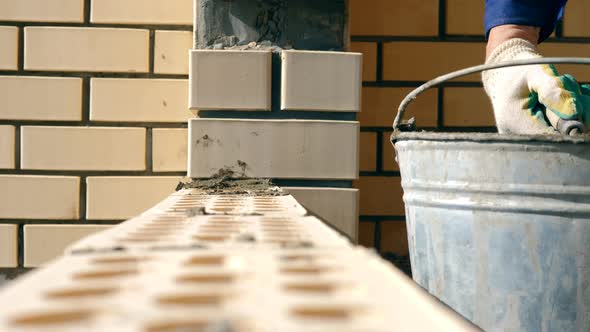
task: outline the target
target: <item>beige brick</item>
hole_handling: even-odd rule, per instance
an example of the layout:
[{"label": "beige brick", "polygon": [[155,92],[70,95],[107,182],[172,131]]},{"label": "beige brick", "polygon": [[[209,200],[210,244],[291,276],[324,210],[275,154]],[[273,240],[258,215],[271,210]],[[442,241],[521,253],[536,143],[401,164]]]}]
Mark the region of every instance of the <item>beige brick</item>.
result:
[{"label": "beige brick", "polygon": [[192,119],[189,123],[189,177],[210,177],[223,168],[232,168],[238,176],[273,178],[336,179],[355,179],[358,175],[358,122],[345,121],[289,120],[204,119]]},{"label": "beige brick", "polygon": [[192,0],[93,0],[91,7],[91,22],[96,23],[144,24],[165,24],[192,25],[193,15]]},{"label": "beige brick", "polygon": [[79,219],[79,177],[47,176],[0,175],[0,202],[2,202],[2,208],[0,208],[0,218],[6,219],[10,218],[17,219]]},{"label": "beige brick", "polygon": [[375,231],[375,223],[373,222],[360,222],[359,225],[359,239],[358,243],[363,246],[366,247],[370,247],[368,248],[374,247],[375,243],[374,241]]},{"label": "beige brick", "polygon": [[350,0],[349,4],[350,22],[350,33],[353,35],[370,35],[393,36],[405,35],[414,36],[435,36],[438,32],[438,0],[424,0],[416,1],[394,0],[372,0],[369,2],[366,0]]},{"label": "beige brick", "polygon": [[50,27],[49,27],[25,27],[25,52],[24,69],[29,70],[113,72],[149,72],[149,30],[105,28]]},{"label": "beige brick", "polygon": [[563,24],[563,35],[566,37],[586,37],[590,36],[590,32],[587,28],[588,13],[590,10],[590,3],[585,0],[569,0],[565,9]]},{"label": "beige brick", "polygon": [[182,31],[156,31],[155,38],[155,47],[154,72],[160,74],[183,74],[188,75],[188,50],[192,48],[193,40],[193,36],[192,32]]},{"label": "beige brick", "polygon": [[391,252],[395,253],[399,255],[405,256],[409,254],[407,233],[406,230],[406,225],[405,221],[385,221],[381,223],[381,252]]},{"label": "beige brick", "polygon": [[491,103],[483,88],[444,88],[444,108],[443,122],[444,126],[486,127],[495,126],[494,116]]},{"label": "beige brick", "polygon": [[77,121],[82,119],[82,79],[78,78],[46,77],[0,76],[0,97],[3,107],[0,108],[0,119],[13,120],[71,121]]},{"label": "beige brick", "polygon": [[3,45],[0,48],[0,70],[18,70],[18,27],[0,26],[0,45]]},{"label": "beige brick", "polygon": [[17,248],[18,244],[17,227],[16,225],[0,224],[0,268],[16,267],[18,263],[18,252]]},{"label": "beige brick", "polygon": [[13,169],[15,166],[15,127],[10,125],[0,125],[0,169]]},{"label": "beige brick", "polygon": [[[544,42],[538,47],[543,55],[549,57],[587,57],[590,53],[590,44],[586,43],[560,43]],[[579,81],[586,82],[590,81],[590,66],[586,65],[558,65],[556,67],[560,74],[571,74]]]},{"label": "beige brick", "polygon": [[376,154],[377,134],[374,132],[360,132],[360,144],[359,153],[360,151],[359,165],[360,171],[376,171]]},{"label": "beige brick", "polygon": [[192,50],[190,58],[190,70],[189,87],[190,95],[189,105],[191,109],[200,110],[270,110],[271,106],[271,51],[203,50]]},{"label": "beige brick", "polygon": [[87,177],[87,219],[97,220],[125,219],[138,215],[159,202],[169,195],[174,192],[176,186],[181,179],[178,177]]},{"label": "beige brick", "polygon": [[283,51],[281,55],[282,61],[281,110],[347,111],[352,112],[360,112],[362,75],[362,54],[358,53],[332,52],[308,51]]},{"label": "beige brick", "polygon": [[356,241],[357,237],[358,219],[358,189],[338,188],[304,187],[284,187],[288,192],[294,196],[296,200],[306,208],[324,219],[334,227]]},{"label": "beige brick", "polygon": [[402,196],[401,182],[399,177],[374,177],[362,177],[357,181],[355,181],[355,187],[360,190],[360,215],[384,215],[397,216],[405,214]]},{"label": "beige brick", "polygon": [[90,119],[94,121],[122,122],[180,122],[185,123],[192,115],[188,108],[187,102],[188,96],[188,80],[168,79],[125,79],[103,78],[92,78],[91,83],[91,96]]},{"label": "beige brick", "polygon": [[[485,58],[485,44],[479,42],[475,43],[469,42],[462,43],[458,42],[390,42],[384,44],[383,67],[383,75],[385,80],[409,80],[426,81],[446,73],[467,67],[483,63]],[[474,74],[458,79],[460,81],[480,81],[482,77],[478,74]]]},{"label": "beige brick", "polygon": [[363,55],[362,68],[362,81],[376,81],[377,69],[377,43],[359,42],[354,42],[350,44],[350,51],[364,54]]},{"label": "beige brick", "polygon": [[188,129],[153,129],[152,136],[152,147],[153,169],[155,172],[178,171],[187,171],[188,132]]},{"label": "beige brick", "polygon": [[446,0],[446,13],[447,17],[446,22],[446,34],[465,35],[485,35],[483,23],[484,19],[484,11],[485,3],[484,1],[462,0]]},{"label": "beige brick", "polygon": [[70,127],[23,126],[21,130],[21,165],[23,169],[60,170],[145,170],[145,152],[146,132],[145,128]]},{"label": "beige brick", "polygon": [[51,22],[83,22],[84,0],[2,0],[0,3],[0,21],[28,21]]},{"label": "beige brick", "polygon": [[24,225],[24,263],[25,267],[34,267],[42,265],[64,254],[64,251],[68,246],[81,239],[92,234],[109,229],[112,226],[106,225]]},{"label": "beige brick", "polygon": [[[397,112],[397,108],[405,96],[413,90],[412,88],[368,87],[364,87],[362,91],[363,95],[362,102],[362,110],[358,115],[358,119],[362,126],[392,127],[393,121]],[[415,116],[416,122],[418,127],[437,127],[437,104],[438,100],[437,93],[437,89],[431,89],[421,95],[407,107],[405,120]]]},{"label": "beige brick", "polygon": [[382,137],[383,141],[382,146],[383,146],[382,151],[382,163],[383,161],[382,167],[384,171],[399,171],[399,166],[395,159],[395,155],[394,148],[392,144],[390,139],[392,132],[384,132]]}]

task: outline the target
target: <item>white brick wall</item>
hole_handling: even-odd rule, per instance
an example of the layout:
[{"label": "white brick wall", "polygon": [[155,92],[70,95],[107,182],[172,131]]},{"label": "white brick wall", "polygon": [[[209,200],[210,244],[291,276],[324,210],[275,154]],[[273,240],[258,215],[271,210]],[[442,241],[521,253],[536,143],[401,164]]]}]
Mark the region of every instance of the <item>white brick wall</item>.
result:
[{"label": "white brick wall", "polygon": [[16,70],[18,65],[17,63],[18,53],[18,27],[0,26],[0,45],[3,45],[0,48],[0,70]]},{"label": "white brick wall", "polygon": [[188,80],[168,79],[127,79],[93,78],[91,82],[91,94],[90,119],[94,121],[125,122],[178,122],[185,123],[192,115],[188,109]]},{"label": "white brick wall", "polygon": [[[136,214],[173,190],[186,168],[186,120],[193,116],[188,109],[188,51],[192,45],[192,0],[0,0],[0,63],[0,256],[0,266],[17,266],[16,251],[7,252],[6,246],[17,245],[15,223],[26,223],[28,234],[21,245],[25,248],[25,265],[35,266],[56,255],[69,242],[89,232],[87,217],[99,220],[120,220]],[[51,220],[67,225],[52,228]],[[136,185],[135,189],[123,190],[124,185]]]},{"label": "white brick wall", "polygon": [[75,219],[79,218],[80,187],[80,181],[79,177],[69,176],[47,176],[15,175],[0,175],[0,200],[1,204],[0,213],[0,219]]},{"label": "white brick wall", "polygon": [[87,177],[87,219],[98,220],[103,220],[126,219],[137,215],[143,212],[157,203],[167,196],[174,192],[176,186],[180,180],[180,177],[172,176],[174,177]]},{"label": "white brick wall", "polygon": [[0,76],[0,99],[3,105],[0,109],[0,119],[15,120],[74,121],[82,119],[82,79],[78,78],[19,76]]},{"label": "white brick wall", "polygon": [[0,125],[0,169],[9,169],[15,167],[15,127],[8,125]]},{"label": "white brick wall", "polygon": [[43,264],[57,257],[62,255],[67,246],[76,241],[91,234],[107,229],[111,226],[103,225],[24,225],[24,239],[25,243],[24,252],[24,267],[35,267]]},{"label": "white brick wall", "polygon": [[136,29],[92,28],[57,27],[25,27],[25,54],[24,67],[28,70],[55,71],[119,72],[148,72],[149,56],[149,31]]},{"label": "white brick wall", "polygon": [[146,132],[145,128],[69,127],[22,126],[21,131],[21,165],[23,169],[68,170],[126,170],[130,171],[145,170],[145,139]]}]

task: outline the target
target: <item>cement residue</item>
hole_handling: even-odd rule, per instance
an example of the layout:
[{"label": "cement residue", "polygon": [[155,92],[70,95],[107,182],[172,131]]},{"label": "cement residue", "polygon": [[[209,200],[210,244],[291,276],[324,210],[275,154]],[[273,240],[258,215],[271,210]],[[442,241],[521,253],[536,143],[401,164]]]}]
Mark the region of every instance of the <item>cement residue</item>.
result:
[{"label": "cement residue", "polygon": [[187,189],[198,189],[202,190],[207,194],[214,195],[235,195],[239,194],[243,195],[264,196],[279,196],[288,195],[288,192],[273,184],[270,179],[251,178],[241,179],[234,178],[236,174],[233,170],[226,168],[219,170],[217,174],[210,178],[204,179],[188,179],[180,182],[176,190]]}]

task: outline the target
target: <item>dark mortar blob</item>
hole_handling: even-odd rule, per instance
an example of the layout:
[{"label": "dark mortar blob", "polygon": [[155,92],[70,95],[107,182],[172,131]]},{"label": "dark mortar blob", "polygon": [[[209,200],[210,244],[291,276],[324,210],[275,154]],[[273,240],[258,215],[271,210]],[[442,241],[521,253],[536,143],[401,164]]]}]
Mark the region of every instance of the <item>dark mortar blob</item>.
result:
[{"label": "dark mortar blob", "polygon": [[[206,194],[227,195],[235,195],[237,194],[259,196],[281,196],[288,195],[288,192],[274,185],[270,179],[252,178],[238,179],[234,178],[236,174],[231,168],[222,168],[213,177],[205,179],[185,179],[178,184],[176,190],[187,189],[198,189],[203,190]],[[248,166],[245,162],[238,161],[239,166],[244,169]]]}]

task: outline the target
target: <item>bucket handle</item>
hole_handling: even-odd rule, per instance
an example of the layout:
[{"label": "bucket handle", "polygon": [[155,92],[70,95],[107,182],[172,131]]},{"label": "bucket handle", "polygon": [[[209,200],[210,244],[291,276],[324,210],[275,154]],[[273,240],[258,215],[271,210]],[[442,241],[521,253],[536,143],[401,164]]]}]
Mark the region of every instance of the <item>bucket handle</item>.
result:
[{"label": "bucket handle", "polygon": [[435,78],[423,84],[411,92],[403,99],[398,108],[398,112],[394,120],[393,125],[394,133],[401,131],[401,119],[403,116],[408,105],[420,95],[427,90],[449,80],[469,75],[475,73],[494,69],[517,66],[545,64],[590,64],[590,58],[572,57],[544,57],[540,58],[508,61],[494,64],[484,64],[466,68],[443,75]]}]

